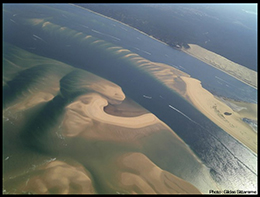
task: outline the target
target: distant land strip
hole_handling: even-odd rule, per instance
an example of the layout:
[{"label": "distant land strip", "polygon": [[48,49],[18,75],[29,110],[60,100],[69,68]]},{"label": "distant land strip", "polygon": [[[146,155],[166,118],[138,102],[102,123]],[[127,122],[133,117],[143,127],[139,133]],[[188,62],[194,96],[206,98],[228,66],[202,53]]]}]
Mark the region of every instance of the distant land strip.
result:
[{"label": "distant land strip", "polygon": [[96,12],[83,6],[72,4],[73,6],[80,7],[80,8],[85,9],[91,12],[109,19],[115,21],[132,28],[141,33],[148,36],[153,39],[160,42],[161,43],[169,46],[172,47],[177,50],[180,50],[193,57],[200,60],[209,65],[214,67],[244,83],[256,89],[257,89],[257,72],[254,71],[246,67],[231,61],[228,59],[224,57],[213,52],[203,48],[195,44],[186,44],[184,43],[180,44],[180,46],[165,42],[160,39],[146,33],[130,25],[111,17],[102,14],[98,12]]},{"label": "distant land strip", "polygon": [[246,84],[256,89],[257,89],[257,72],[254,71],[236,63],[229,60],[228,59],[213,52],[205,49],[197,45],[193,44],[187,44],[191,47],[189,48],[181,48],[182,51],[204,62],[209,65],[222,71],[237,79]]},{"label": "distant land strip", "polygon": [[[156,38],[152,35],[149,34],[145,32],[140,30],[137,28],[133,26],[123,22],[119,20],[108,16],[98,12],[92,10],[80,5],[74,4],[70,4],[73,6],[75,6],[79,8],[84,9],[90,12],[103,17],[119,23],[135,30],[142,34],[147,36],[165,45],[172,47],[172,46],[165,42],[164,42],[158,38]],[[177,49],[179,48],[177,47],[176,47]]]}]

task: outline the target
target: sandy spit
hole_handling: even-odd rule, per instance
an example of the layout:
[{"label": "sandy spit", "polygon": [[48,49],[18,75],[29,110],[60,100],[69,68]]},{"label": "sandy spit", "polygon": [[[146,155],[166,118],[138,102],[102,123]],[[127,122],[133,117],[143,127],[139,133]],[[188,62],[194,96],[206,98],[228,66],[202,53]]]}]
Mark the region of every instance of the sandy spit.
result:
[{"label": "sandy spit", "polygon": [[[257,135],[247,124],[243,122],[240,114],[232,110],[229,106],[215,98],[212,94],[201,86],[201,82],[199,80],[192,78],[181,76],[182,80],[186,83],[187,87],[186,91],[187,95],[190,99],[196,108],[199,110],[211,120],[220,127],[224,130],[242,143],[249,148],[254,152],[257,153]],[[225,112],[233,113],[230,115],[224,115]]]}]

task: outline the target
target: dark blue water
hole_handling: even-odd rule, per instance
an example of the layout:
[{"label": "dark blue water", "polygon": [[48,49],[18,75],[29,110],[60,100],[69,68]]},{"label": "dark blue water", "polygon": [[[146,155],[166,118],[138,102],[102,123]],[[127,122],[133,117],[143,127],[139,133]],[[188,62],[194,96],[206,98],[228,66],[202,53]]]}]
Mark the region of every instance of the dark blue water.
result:
[{"label": "dark blue water", "polygon": [[[173,129],[189,146],[210,170],[213,179],[225,188],[232,189],[249,189],[254,190],[256,187],[256,155],[212,122],[185,100],[158,81],[123,61],[107,55],[105,51],[90,50],[89,46],[80,45],[80,42],[72,34],[67,37],[58,36],[55,29],[51,32],[43,32],[41,28],[22,24],[22,20],[15,18],[19,14],[21,18],[44,17],[51,17],[51,22],[79,31],[83,32],[108,41],[114,44],[131,50],[152,61],[166,63],[181,69],[181,68],[190,75],[202,81],[204,87],[220,95],[228,97],[252,102],[256,102],[256,90],[220,71],[211,67],[200,61],[180,51],[175,50],[126,26],[82,9],[72,6],[58,6],[54,5],[46,6],[13,6],[9,5],[4,7],[10,11],[4,18],[5,29],[4,34],[4,40],[35,53],[56,59],[77,67],[85,69],[108,79],[116,83],[121,86],[126,95],[130,97],[153,113]],[[33,39],[33,35],[40,36],[44,41],[37,39]],[[152,99],[143,98],[143,94],[151,96]],[[69,44],[69,48],[64,47]],[[171,106],[178,110],[175,110],[169,106]]]},{"label": "dark blue water", "polygon": [[[143,57],[155,62],[159,62],[167,64],[177,68],[191,75],[191,77],[198,79],[202,82],[202,86],[214,94],[232,99],[255,103],[257,102],[257,89],[247,85],[225,73],[218,70],[197,59],[182,52],[174,49],[145,35],[134,29],[123,24],[83,9],[73,6],[68,7],[67,5],[52,5],[53,10],[49,10],[49,14],[44,11],[44,6],[40,7],[33,7],[34,12],[30,10],[30,17],[44,17],[55,16],[52,21],[78,31],[90,34],[96,37],[110,42],[132,51]],[[15,21],[19,14],[11,17],[9,18]],[[55,9],[67,11],[65,12],[57,13]],[[19,10],[14,10],[14,12],[19,12]],[[28,9],[25,5],[24,9]],[[92,18],[95,20],[87,20]]]},{"label": "dark blue water", "polygon": [[[84,27],[75,22],[73,28],[93,35],[100,38],[121,46],[134,52],[152,61],[164,63],[177,68],[191,75],[191,77],[198,79],[202,82],[202,86],[214,94],[237,100],[248,102],[257,103],[257,91],[254,87],[249,86],[225,73],[219,70],[214,68],[199,60],[180,51],[174,49],[145,35],[134,29],[123,24],[98,15],[91,12],[85,13],[85,11],[81,9],[80,14],[93,17],[97,19],[101,25],[98,26],[88,23],[88,28]],[[78,8],[72,8],[72,12],[74,10],[78,12]]]}]

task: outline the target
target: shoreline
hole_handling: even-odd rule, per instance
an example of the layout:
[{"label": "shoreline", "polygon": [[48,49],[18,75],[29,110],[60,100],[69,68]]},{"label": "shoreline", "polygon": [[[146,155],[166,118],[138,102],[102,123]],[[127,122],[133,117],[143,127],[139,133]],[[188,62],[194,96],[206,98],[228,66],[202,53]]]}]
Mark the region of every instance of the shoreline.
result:
[{"label": "shoreline", "polygon": [[[131,26],[127,24],[110,17],[103,15],[99,13],[83,7],[73,4],[72,5],[80,8],[85,9],[93,13],[101,16],[119,23],[135,30],[142,34],[147,36],[157,41],[178,51],[181,51],[203,62],[221,71],[238,80],[244,83],[249,86],[254,88],[257,89],[257,83],[256,86],[255,86],[244,81],[236,76],[233,75],[222,69],[215,66],[209,62],[205,61],[204,59],[193,54],[187,51],[187,49],[179,48],[174,48],[166,43],[154,37],[153,36],[141,31],[141,30],[136,29],[136,28]],[[215,52],[209,51],[213,53]],[[205,49],[202,47],[201,47],[201,48]],[[230,60],[229,60],[229,61],[233,62]],[[222,55],[221,57],[223,57]],[[226,57],[225,59],[227,59]],[[242,66],[241,64],[240,66]]]},{"label": "shoreline", "polygon": [[[221,71],[238,80],[242,82],[251,87],[255,88],[257,91],[257,83],[256,86],[255,86],[246,82],[239,78],[233,75],[222,69],[215,66],[209,62],[205,61],[204,59],[193,54],[187,51],[187,49],[183,49],[183,47],[179,48],[175,48],[162,41],[158,39],[153,37],[153,36],[141,31],[141,30],[136,29],[136,28],[129,25],[113,18],[109,17],[99,13],[83,7],[74,4],[70,4],[79,8],[86,9],[88,11],[98,15],[114,21],[133,29],[144,35],[149,37],[165,45],[170,47],[175,50],[184,52],[185,53],[207,64]],[[209,51],[213,53],[215,52]],[[202,47],[201,47],[201,48],[205,49]],[[229,60],[229,61],[233,62],[230,60]],[[222,55],[221,57],[223,57]],[[241,64],[240,66],[242,66]]]},{"label": "shoreline", "polygon": [[[227,105],[214,97],[212,94],[201,86],[201,82],[197,79],[180,76],[185,82],[187,86],[187,90],[186,91],[187,95],[190,99],[195,107],[222,129],[229,134],[239,141],[245,146],[250,149],[257,155],[257,135],[250,126],[242,121],[242,116]],[[225,112],[232,113],[231,115],[225,115]]]},{"label": "shoreline", "polygon": [[[238,77],[231,74],[227,71],[218,67],[211,63],[199,56],[188,51],[190,49],[185,49],[181,48],[180,50],[185,53],[205,63],[223,72],[236,79],[253,88],[257,90],[257,83],[255,87],[253,84],[250,84],[242,79],[238,78]],[[215,53],[213,52],[208,50],[203,48],[203,47],[200,48],[202,48],[205,50],[210,51],[208,52]],[[239,65],[247,69],[249,68],[244,67],[245,66]],[[233,63],[235,63],[230,60],[229,61]],[[221,56],[222,57],[224,58],[225,57]],[[229,59],[225,58],[226,59],[228,60]]]},{"label": "shoreline", "polygon": [[99,15],[103,17],[114,21],[133,29],[144,35],[149,37],[165,45],[171,47],[168,44],[161,41],[153,37],[153,36],[139,30],[134,27],[131,26],[127,24],[122,22],[115,19],[101,14],[97,12],[91,10],[87,8],[83,7],[73,4],[70,5],[72,5],[82,9],[84,9],[97,15]]}]

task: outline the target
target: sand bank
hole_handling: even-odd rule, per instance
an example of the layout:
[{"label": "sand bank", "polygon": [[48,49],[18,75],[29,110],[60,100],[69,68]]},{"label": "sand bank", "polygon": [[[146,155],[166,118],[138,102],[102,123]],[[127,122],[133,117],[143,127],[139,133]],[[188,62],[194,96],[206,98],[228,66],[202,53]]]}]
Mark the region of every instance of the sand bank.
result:
[{"label": "sand bank", "polygon": [[[71,194],[69,193],[78,194],[93,194],[94,190],[91,178],[89,174],[82,165],[76,164],[78,165],[73,166],[61,161],[56,160],[49,163],[43,166],[38,168],[28,180],[26,181],[25,186],[22,186],[18,189],[24,192],[30,191],[30,193],[37,194]],[[44,169],[44,173],[40,172]]]},{"label": "sand bank", "polygon": [[[111,105],[110,100],[114,103],[111,97],[109,100],[106,96],[95,93],[90,93],[83,95],[76,98],[73,103],[69,104],[66,108],[64,118],[59,128],[62,128],[63,135],[69,137],[80,136],[84,138],[98,140],[131,142],[133,144],[140,145],[138,139],[142,138],[156,132],[165,131],[165,130],[171,133],[180,141],[184,143],[182,139],[173,132],[170,127],[160,120],[154,115],[137,104],[133,105],[133,101],[131,102],[127,101],[120,104],[116,104]],[[104,106],[113,106],[116,110],[111,113],[107,113]]]},{"label": "sand bank", "polygon": [[128,153],[119,158],[119,162],[121,163],[120,168],[121,166],[123,172],[119,173],[119,178],[121,183],[126,189],[132,193],[158,194],[200,194],[199,190],[191,184],[166,171],[163,170],[153,163],[151,160],[141,153]]},{"label": "sand bank", "polygon": [[22,101],[21,102],[17,102],[15,105],[11,105],[13,106],[7,108],[6,110],[11,109],[17,111],[26,110],[35,106],[41,103],[46,102],[47,102],[53,99],[54,97],[53,95],[47,92],[38,92],[28,97]]},{"label": "sand bank", "polygon": [[189,44],[190,48],[188,49],[182,49],[182,51],[206,63],[207,64],[212,66],[220,70],[249,85],[255,88],[257,87],[257,72],[254,71],[236,63],[229,60],[215,53],[205,49],[197,45],[193,44]]},{"label": "sand bank", "polygon": [[[185,82],[187,86],[186,91],[187,95],[195,106],[205,115],[220,127],[242,143],[256,153],[257,153],[257,135],[250,126],[243,122],[240,114],[232,110],[229,106],[215,98],[212,94],[201,86],[201,82],[197,79],[185,77],[181,77]],[[230,115],[224,115],[225,112],[233,113]]]},{"label": "sand bank", "polygon": [[122,104],[117,105],[113,105],[109,103],[108,105],[104,107],[104,111],[109,114],[111,115],[125,117],[132,117],[139,116],[150,112],[143,108],[138,104],[131,99],[126,97],[126,99],[125,100],[120,103]]},{"label": "sand bank", "polygon": [[226,98],[222,98],[215,96],[216,98],[225,103],[233,109],[233,111],[235,111],[241,115],[241,117],[245,117],[253,120],[257,120],[257,104],[244,102],[240,101],[236,101]]},{"label": "sand bank", "polygon": [[[159,122],[159,120],[156,116],[151,113],[147,113],[139,116],[133,117],[125,117],[115,116],[108,114],[104,111],[104,107],[108,105],[108,101],[103,97],[96,93],[92,93],[79,97],[77,101],[67,106],[67,108],[80,113],[85,117],[104,123],[123,127],[132,128],[140,128],[155,124]],[[84,114],[81,113],[83,112]]]}]

